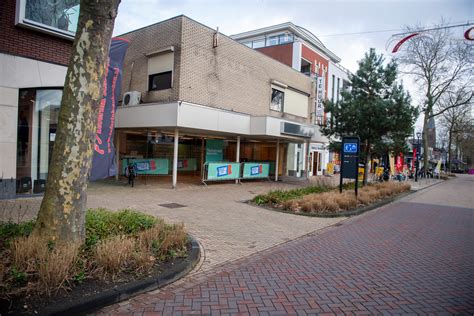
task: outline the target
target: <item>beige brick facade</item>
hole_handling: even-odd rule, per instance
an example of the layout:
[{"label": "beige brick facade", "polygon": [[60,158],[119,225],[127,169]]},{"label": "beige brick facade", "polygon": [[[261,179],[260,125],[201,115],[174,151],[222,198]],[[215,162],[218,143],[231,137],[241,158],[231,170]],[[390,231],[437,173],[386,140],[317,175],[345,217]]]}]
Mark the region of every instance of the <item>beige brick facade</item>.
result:
[{"label": "beige brick facade", "polygon": [[[134,90],[142,92],[142,101],[146,103],[151,102],[165,102],[181,100],[189,102],[257,116],[269,115],[309,124],[309,120],[314,88],[310,78],[279,62],[247,47],[235,41],[224,35],[220,34],[217,47],[213,49],[213,36],[216,31],[185,16],[180,16],[128,33],[121,36],[130,40],[130,46],[125,60],[122,92]],[[174,53],[173,88],[165,90],[148,92],[147,58],[145,54],[170,47],[174,46]],[[302,92],[309,94],[307,118],[293,116],[287,113],[281,113],[270,110],[271,88],[271,80],[276,80]]]}]

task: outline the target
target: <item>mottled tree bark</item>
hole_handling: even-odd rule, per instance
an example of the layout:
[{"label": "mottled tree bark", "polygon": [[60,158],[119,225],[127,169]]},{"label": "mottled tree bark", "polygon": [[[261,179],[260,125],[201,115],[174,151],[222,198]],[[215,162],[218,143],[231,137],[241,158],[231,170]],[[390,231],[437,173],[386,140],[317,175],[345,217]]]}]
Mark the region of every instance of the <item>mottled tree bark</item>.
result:
[{"label": "mottled tree bark", "polygon": [[67,72],[59,114],[57,134],[51,160],[45,193],[38,216],[35,228],[33,233],[53,241],[75,242],[83,240],[85,236],[86,191],[88,180],[88,175],[91,168],[98,110],[102,95],[102,85],[104,81],[112,32],[120,0],[82,0],[80,4],[80,13],[77,31]]}]

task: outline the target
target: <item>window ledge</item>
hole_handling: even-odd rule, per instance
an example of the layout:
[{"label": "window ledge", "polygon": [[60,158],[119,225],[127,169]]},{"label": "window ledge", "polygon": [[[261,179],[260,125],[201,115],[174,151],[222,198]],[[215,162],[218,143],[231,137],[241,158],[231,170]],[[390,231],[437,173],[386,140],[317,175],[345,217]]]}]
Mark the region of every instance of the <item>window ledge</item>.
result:
[{"label": "window ledge", "polygon": [[161,54],[163,53],[174,52],[174,46],[171,46],[158,50],[148,53],[145,53],[145,56],[149,57]]}]

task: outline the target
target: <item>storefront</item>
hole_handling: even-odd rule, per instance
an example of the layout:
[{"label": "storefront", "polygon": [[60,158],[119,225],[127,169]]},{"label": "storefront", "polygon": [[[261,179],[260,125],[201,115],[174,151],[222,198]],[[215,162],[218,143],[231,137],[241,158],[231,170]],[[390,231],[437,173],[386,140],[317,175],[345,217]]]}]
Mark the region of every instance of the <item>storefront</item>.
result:
[{"label": "storefront", "polygon": [[40,193],[44,191],[45,182],[47,177],[50,158],[54,144],[58,119],[58,115],[62,94],[62,89],[54,89],[47,88],[43,89],[19,89],[18,116],[17,151],[16,167],[17,193]]},{"label": "storefront", "polygon": [[118,107],[116,119],[116,141],[117,157],[120,173],[123,174],[126,166],[132,162],[137,163],[141,173],[148,176],[171,176],[172,186],[176,187],[178,177],[195,178],[198,184],[207,179],[206,164],[218,162],[247,163],[247,165],[238,166],[240,175],[228,179],[243,178],[249,168],[255,167],[249,163],[260,163],[263,174],[276,180],[282,176],[306,177],[306,157],[307,143],[313,134],[314,127],[290,122],[274,117],[259,117],[182,102],[164,104],[152,104],[123,107]]}]

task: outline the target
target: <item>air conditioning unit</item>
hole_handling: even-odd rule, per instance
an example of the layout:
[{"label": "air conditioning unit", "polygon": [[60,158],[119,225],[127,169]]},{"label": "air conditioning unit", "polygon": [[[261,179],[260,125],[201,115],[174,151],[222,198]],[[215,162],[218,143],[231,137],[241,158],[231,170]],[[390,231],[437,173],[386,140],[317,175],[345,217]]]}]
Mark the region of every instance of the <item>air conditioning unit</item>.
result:
[{"label": "air conditioning unit", "polygon": [[124,93],[122,105],[125,106],[132,106],[140,104],[141,97],[141,93],[138,91],[130,91],[125,93]]}]

